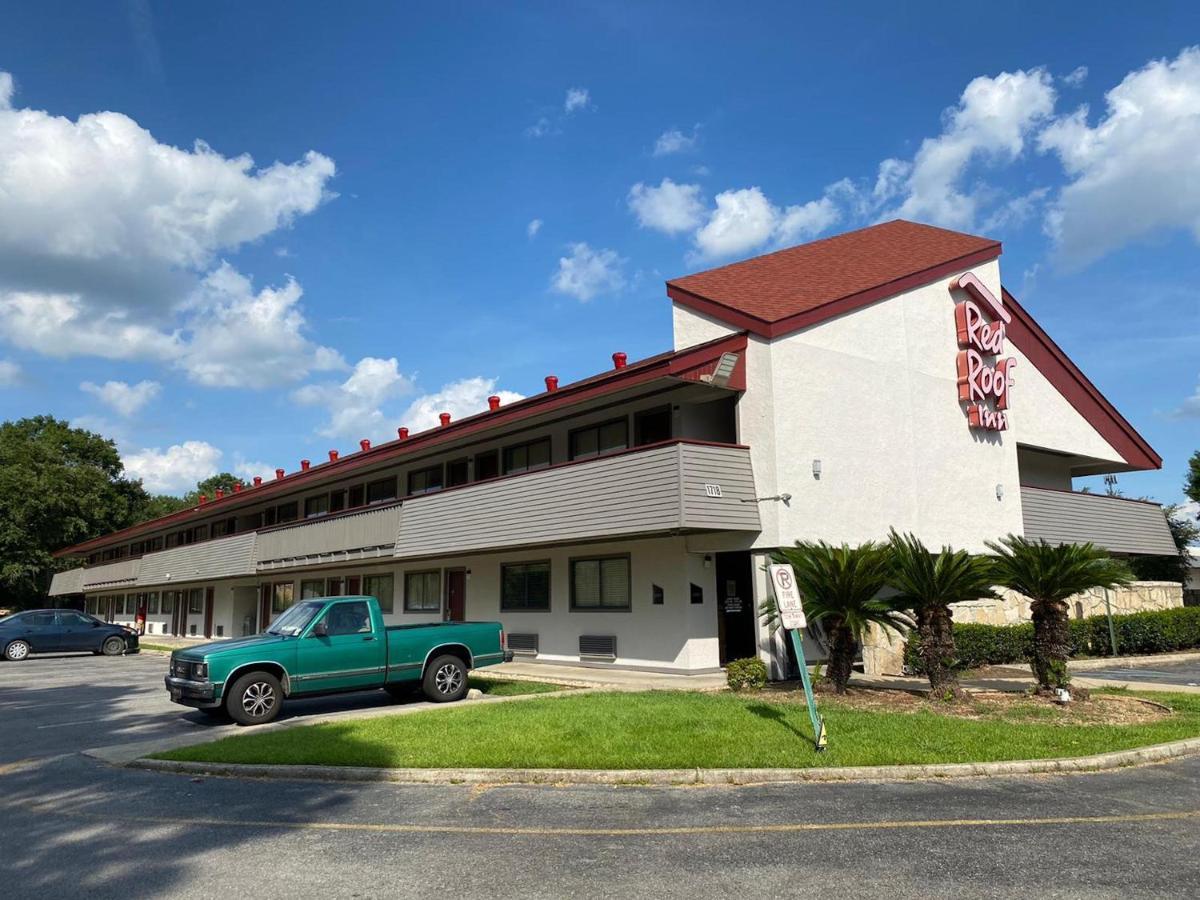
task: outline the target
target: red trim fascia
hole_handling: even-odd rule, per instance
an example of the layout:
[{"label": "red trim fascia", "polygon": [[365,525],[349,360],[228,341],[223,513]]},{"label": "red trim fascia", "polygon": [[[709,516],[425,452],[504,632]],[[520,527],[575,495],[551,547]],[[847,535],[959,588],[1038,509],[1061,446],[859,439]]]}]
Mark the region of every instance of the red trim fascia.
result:
[{"label": "red trim fascia", "polygon": [[1006,332],[1007,336],[1080,415],[1118,452],[1128,465],[1137,470],[1161,469],[1162,459],[1150,445],[1119,412],[1034,320],[1006,288],[1002,288],[1003,302],[1013,315]]},{"label": "red trim fascia", "polygon": [[342,456],[338,460],[314,465],[308,470],[293,473],[198,506],[183,510],[56,551],[53,555],[57,557],[76,555],[208,514],[220,515],[291,491],[298,486],[315,486],[328,478],[340,477],[369,465],[393,461],[417,450],[424,450],[559,409],[662,378],[699,379],[688,375],[703,370],[706,360],[713,367],[723,352],[743,353],[738,369],[742,369],[740,388],[732,380],[729,387],[744,391],[744,354],[748,337],[743,333],[726,336],[676,352],[668,352],[570,384],[520,400],[494,411],[485,411],[444,426],[436,426],[402,440],[395,439],[366,450]]},{"label": "red trim fascia", "polygon": [[1001,243],[997,243],[954,259],[862,291],[827,302],[813,309],[770,322],[693,293],[667,282],[667,295],[673,300],[718,320],[769,339],[780,337],[932,282],[954,273],[998,258],[1002,252]]},{"label": "red trim fascia", "polygon": [[1066,489],[1052,488],[1021,484],[1021,489],[1067,494],[1098,499],[1137,503],[1148,505],[1162,509],[1162,504],[1155,501],[1138,498],[1134,498]]}]

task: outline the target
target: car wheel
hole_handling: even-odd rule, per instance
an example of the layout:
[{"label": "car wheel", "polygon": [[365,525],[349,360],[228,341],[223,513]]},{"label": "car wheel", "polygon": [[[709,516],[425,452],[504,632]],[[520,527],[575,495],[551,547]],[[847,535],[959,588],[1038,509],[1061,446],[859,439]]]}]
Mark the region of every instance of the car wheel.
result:
[{"label": "car wheel", "polygon": [[467,667],[457,656],[445,655],[433,660],[426,669],[422,684],[423,692],[427,699],[434,702],[451,702],[459,700],[468,692]]},{"label": "car wheel", "polygon": [[266,672],[257,671],[248,673],[238,678],[233,684],[226,699],[225,707],[230,717],[236,722],[243,725],[253,725],[264,724],[273,720],[278,714],[283,698],[282,686],[278,679]]},{"label": "car wheel", "polygon": [[117,636],[113,636],[106,639],[102,646],[101,651],[104,655],[111,656],[121,655],[125,650],[126,646],[124,640]]},{"label": "car wheel", "polygon": [[26,659],[29,655],[31,651],[30,645],[24,640],[14,640],[6,646],[4,655],[7,660],[14,661],[21,661]]}]

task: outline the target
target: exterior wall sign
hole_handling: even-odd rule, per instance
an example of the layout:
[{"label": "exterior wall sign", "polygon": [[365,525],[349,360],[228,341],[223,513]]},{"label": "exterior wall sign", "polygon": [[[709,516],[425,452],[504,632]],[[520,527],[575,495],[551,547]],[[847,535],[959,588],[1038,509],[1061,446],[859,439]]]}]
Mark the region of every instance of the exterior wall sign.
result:
[{"label": "exterior wall sign", "polygon": [[1012,358],[998,358],[1004,353],[1005,327],[1011,320],[1010,314],[984,284],[972,273],[966,273],[951,283],[951,289],[963,289],[970,297],[955,305],[956,332],[959,349],[957,356],[957,379],[959,399],[967,404],[965,410],[970,428],[992,431],[1007,430],[1013,369],[1017,362]]},{"label": "exterior wall sign", "polygon": [[776,606],[784,629],[802,629],[806,627],[806,618],[803,610],[800,592],[796,584],[794,570],[790,564],[770,564],[768,569],[776,600]]}]

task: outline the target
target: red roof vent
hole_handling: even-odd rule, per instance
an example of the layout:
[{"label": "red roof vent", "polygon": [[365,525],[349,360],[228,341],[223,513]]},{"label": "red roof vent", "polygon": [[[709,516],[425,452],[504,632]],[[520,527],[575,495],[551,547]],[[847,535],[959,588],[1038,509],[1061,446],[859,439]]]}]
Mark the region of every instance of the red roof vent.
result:
[{"label": "red roof vent", "polygon": [[223,488],[217,487],[215,493],[215,499],[223,499],[225,493]]},{"label": "red roof vent", "polygon": [[489,410],[494,411],[500,408],[501,402],[501,398],[496,395],[488,396],[488,402]]},{"label": "red roof vent", "polygon": [[253,484],[255,488],[261,486],[263,480],[261,476],[253,476]]},{"label": "red roof vent", "polygon": [[206,503],[208,498],[206,494],[199,494],[199,504],[202,505]]},{"label": "red roof vent", "polygon": [[627,354],[623,352],[616,352],[611,355],[615,369],[622,369],[626,367],[627,363]]},{"label": "red roof vent", "polygon": [[409,436],[409,429],[406,427],[399,427],[397,431],[398,437],[401,440],[406,440]]},{"label": "red roof vent", "polygon": [[369,439],[363,438],[359,443],[361,450],[365,452],[370,449],[371,443]]},{"label": "red roof vent", "polygon": [[244,487],[242,481],[236,481],[233,486],[233,491],[236,493],[241,493]]},{"label": "red roof vent", "polygon": [[300,461],[301,471],[308,471],[311,464],[309,459],[303,459]]},{"label": "red roof vent", "polygon": [[338,450],[334,449],[328,450],[329,462],[335,462],[338,460],[339,454]]},{"label": "red roof vent", "polygon": [[440,423],[443,428],[449,425],[451,421],[451,414],[448,412],[441,412],[439,416]]},{"label": "red roof vent", "polygon": [[277,468],[275,472],[276,480],[285,478],[285,470],[281,468]]},{"label": "red roof vent", "polygon": [[555,392],[558,388],[558,377],[553,375],[549,375],[545,377],[546,392]]}]

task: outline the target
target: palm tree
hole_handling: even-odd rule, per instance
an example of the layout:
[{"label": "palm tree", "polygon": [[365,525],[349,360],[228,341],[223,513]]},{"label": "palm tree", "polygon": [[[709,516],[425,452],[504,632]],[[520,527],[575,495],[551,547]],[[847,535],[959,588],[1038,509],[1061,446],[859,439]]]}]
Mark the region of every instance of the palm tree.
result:
[{"label": "palm tree", "polygon": [[1069,685],[1069,677],[1066,664],[1070,651],[1068,597],[1090,589],[1115,587],[1133,581],[1133,575],[1123,563],[1113,559],[1102,549],[1090,543],[1050,545],[1043,540],[1031,541],[1019,536],[1010,535],[997,543],[990,541],[988,545],[995,555],[993,562],[995,582],[1030,598],[1034,633],[1032,668],[1041,690],[1048,691]]},{"label": "palm tree", "polygon": [[950,604],[997,596],[992,589],[993,577],[989,559],[945,546],[937,553],[930,552],[919,539],[911,534],[900,535],[893,528],[889,541],[893,569],[889,583],[897,592],[894,602],[899,606],[913,610],[925,669],[934,697],[962,696],[954,668],[957,659]]},{"label": "palm tree", "polygon": [[[887,546],[870,542],[855,547],[798,541],[795,547],[777,551],[776,562],[792,564],[796,577],[796,583],[804,599],[805,614],[809,626],[828,648],[827,673],[839,694],[845,692],[863,635],[872,623],[901,632],[910,622],[893,604],[876,596],[887,586],[890,570],[890,556]],[[774,619],[772,603],[763,609],[763,616],[769,620]]]}]

